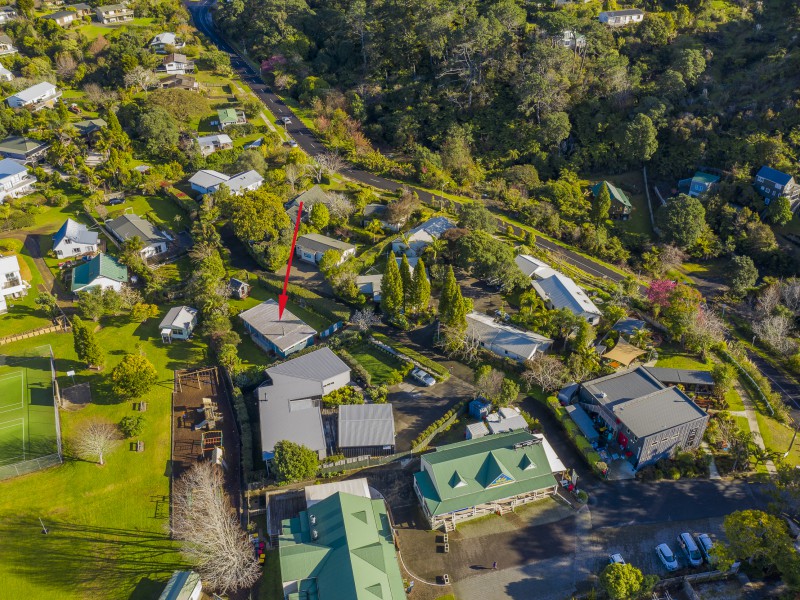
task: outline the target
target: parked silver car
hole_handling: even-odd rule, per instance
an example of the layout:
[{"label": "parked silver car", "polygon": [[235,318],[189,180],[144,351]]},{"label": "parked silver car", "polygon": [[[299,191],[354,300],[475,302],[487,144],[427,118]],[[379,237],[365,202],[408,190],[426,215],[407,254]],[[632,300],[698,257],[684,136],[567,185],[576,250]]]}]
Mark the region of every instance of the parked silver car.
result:
[{"label": "parked silver car", "polygon": [[706,561],[711,565],[713,557],[712,557],[710,552],[713,546],[713,542],[708,534],[704,533],[696,536],[697,541],[697,545],[701,553]]},{"label": "parked silver car", "polygon": [[703,557],[693,537],[688,532],[684,532],[677,537],[677,541],[680,547],[686,556],[690,566],[695,567],[702,565],[703,561]]},{"label": "parked silver car", "polygon": [[657,545],[655,550],[661,562],[668,571],[674,571],[678,570],[679,566],[677,558],[668,545],[664,543]]},{"label": "parked silver car", "polygon": [[412,369],[411,375],[416,381],[423,385],[427,387],[432,387],[436,382],[435,378],[426,372],[419,368]]},{"label": "parked silver car", "polygon": [[617,553],[609,555],[609,564],[621,564],[623,565],[627,563],[625,561],[620,553]]}]

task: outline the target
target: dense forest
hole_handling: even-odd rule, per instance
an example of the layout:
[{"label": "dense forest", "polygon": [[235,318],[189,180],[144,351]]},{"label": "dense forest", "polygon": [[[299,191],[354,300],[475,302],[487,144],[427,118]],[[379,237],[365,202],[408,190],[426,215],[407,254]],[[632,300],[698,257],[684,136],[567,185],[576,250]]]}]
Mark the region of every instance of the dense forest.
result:
[{"label": "dense forest", "polygon": [[[800,5],[792,0],[690,0],[685,3],[633,1],[646,13],[642,24],[612,28],[598,22],[599,11],[618,8],[614,0],[554,7],[508,0],[467,1],[301,0],[231,0],[220,7],[216,20],[224,32],[260,61],[271,85],[310,110],[316,131],[334,148],[356,164],[438,189],[458,190],[497,199],[531,225],[613,262],[639,261],[653,250],[646,236],[624,232],[593,209],[584,178],[597,178],[647,166],[652,176],[673,186],[702,166],[722,171],[726,175],[716,197],[691,208],[697,226],[691,236],[669,235],[680,222],[661,214],[666,241],[699,258],[748,254],[764,272],[785,273],[795,267],[779,249],[770,225],[784,224],[792,213],[767,214],[751,184],[754,171],[765,164],[797,176],[797,155],[800,148]],[[731,215],[731,202],[747,210]]]}]

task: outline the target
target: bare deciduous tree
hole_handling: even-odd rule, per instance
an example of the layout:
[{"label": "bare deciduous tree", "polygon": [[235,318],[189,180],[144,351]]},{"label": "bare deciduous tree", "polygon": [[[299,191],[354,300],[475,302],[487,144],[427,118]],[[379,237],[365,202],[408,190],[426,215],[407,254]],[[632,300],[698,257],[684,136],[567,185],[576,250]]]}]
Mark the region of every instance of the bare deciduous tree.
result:
[{"label": "bare deciduous tree", "polygon": [[90,420],[79,427],[73,439],[73,447],[76,454],[85,460],[96,460],[100,466],[104,465],[105,455],[114,449],[121,439],[120,433],[116,425],[106,421],[98,420]]},{"label": "bare deciduous tree", "polygon": [[260,575],[260,569],[252,548],[240,526],[223,488],[223,475],[219,467],[206,461],[195,465],[176,482],[173,497],[173,517],[172,534],[182,542],[182,551],[195,566],[202,579],[212,589],[221,594],[229,593],[252,586]]},{"label": "bare deciduous tree", "polygon": [[64,79],[67,80],[73,77],[77,69],[78,64],[74,58],[70,53],[61,53],[56,60],[56,71],[60,79]]},{"label": "bare deciduous tree", "polygon": [[304,175],[301,169],[297,164],[293,163],[287,163],[284,168],[285,178],[287,182],[290,186],[293,193],[295,192],[297,183],[303,179]]},{"label": "bare deciduous tree", "polygon": [[530,389],[533,385],[537,385],[547,392],[553,391],[558,389],[566,382],[568,374],[566,368],[562,362],[553,356],[538,354],[531,360],[526,362],[526,369],[522,375],[522,378]]},{"label": "bare deciduous tree", "polygon": [[152,71],[141,66],[138,65],[124,75],[124,84],[129,87],[139,87],[144,92],[156,85],[158,79]]},{"label": "bare deciduous tree", "polygon": [[800,280],[792,279],[783,284],[781,290],[781,295],[783,303],[789,310],[796,314],[800,311]]},{"label": "bare deciduous tree", "polygon": [[791,316],[781,313],[768,316],[753,325],[753,332],[765,343],[771,347],[777,352],[784,354],[792,353],[796,345],[791,336],[793,333],[793,325]]},{"label": "bare deciduous tree", "polygon": [[329,200],[327,204],[329,212],[332,218],[339,221],[346,222],[355,211],[355,207],[347,196],[339,192],[329,192],[328,195]]},{"label": "bare deciduous tree", "polygon": [[661,267],[664,272],[669,271],[682,265],[686,261],[687,255],[679,248],[673,245],[666,244],[659,247],[659,260],[661,264]]},{"label": "bare deciduous tree", "polygon": [[313,161],[306,166],[311,172],[317,184],[321,183],[323,177],[327,174],[333,175],[339,172],[345,167],[346,163],[342,157],[335,153],[331,152],[325,152],[314,157]]},{"label": "bare deciduous tree", "polygon": [[759,315],[771,315],[781,302],[782,286],[778,284],[772,284],[763,289],[756,302],[756,308]]},{"label": "bare deciduous tree", "polygon": [[484,367],[476,372],[475,386],[479,395],[491,400],[494,400],[500,397],[504,376],[502,372],[492,368],[487,369]]},{"label": "bare deciduous tree", "polygon": [[351,324],[359,331],[367,331],[372,328],[373,325],[377,324],[380,320],[373,310],[369,309],[363,309],[354,312],[350,320]]}]

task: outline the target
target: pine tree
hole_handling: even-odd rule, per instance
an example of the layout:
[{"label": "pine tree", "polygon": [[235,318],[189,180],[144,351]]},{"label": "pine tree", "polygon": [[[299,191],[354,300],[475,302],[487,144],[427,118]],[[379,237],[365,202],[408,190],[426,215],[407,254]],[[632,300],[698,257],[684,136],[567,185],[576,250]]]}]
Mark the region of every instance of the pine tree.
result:
[{"label": "pine tree", "polygon": [[601,226],[609,216],[609,211],[612,203],[608,186],[604,181],[601,185],[599,193],[592,203],[591,212],[592,219],[596,227]]},{"label": "pine tree", "polygon": [[454,291],[451,296],[450,301],[450,311],[449,320],[445,324],[454,330],[465,331],[467,326],[466,316],[467,310],[466,304],[463,298],[460,286],[456,283],[454,287]]},{"label": "pine tree", "polygon": [[403,306],[404,310],[410,309],[413,303],[412,301],[413,283],[411,268],[407,256],[403,254],[399,270],[403,287]]},{"label": "pine tree", "polygon": [[401,275],[396,260],[390,255],[381,285],[381,308],[390,318],[398,315],[403,305],[403,284]]},{"label": "pine tree", "polygon": [[423,260],[419,259],[415,268],[413,276],[413,281],[411,287],[411,292],[410,305],[414,311],[420,313],[426,311],[429,305],[431,292],[431,286],[427,276],[425,266]]},{"label": "pine tree", "polygon": [[454,291],[457,286],[454,273],[452,266],[450,266],[445,276],[440,296],[439,305],[439,318],[440,322],[446,325],[449,323],[451,317],[452,307],[452,298]]}]

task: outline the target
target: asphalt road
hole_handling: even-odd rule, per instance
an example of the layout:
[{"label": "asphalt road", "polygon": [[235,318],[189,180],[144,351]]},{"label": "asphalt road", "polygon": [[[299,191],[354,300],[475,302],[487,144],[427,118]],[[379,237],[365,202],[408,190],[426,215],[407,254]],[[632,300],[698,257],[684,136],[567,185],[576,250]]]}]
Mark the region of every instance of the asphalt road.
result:
[{"label": "asphalt road", "polygon": [[[191,14],[198,30],[204,34],[221,50],[230,55],[232,68],[267,107],[272,114],[279,118],[285,116],[292,118],[291,123],[286,126],[286,130],[304,151],[311,156],[315,156],[326,151],[323,143],[295,116],[290,108],[264,83],[259,74],[244,61],[233,48],[226,43],[216,31],[210,9],[214,4],[213,0],[186,3]],[[568,263],[589,274],[616,282],[624,281],[624,276],[591,259],[537,235],[536,245],[557,254]],[[392,192],[405,185],[359,169],[348,168],[342,172],[345,176],[361,183],[386,191]],[[413,188],[424,203],[430,203],[436,199],[433,193],[417,188]]]},{"label": "asphalt road", "polygon": [[769,379],[772,384],[774,389],[780,393],[790,412],[795,420],[800,424],[800,386],[799,386],[768,361],[756,353],[748,351],[747,354],[749,359],[753,362],[763,375]]}]

